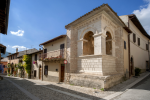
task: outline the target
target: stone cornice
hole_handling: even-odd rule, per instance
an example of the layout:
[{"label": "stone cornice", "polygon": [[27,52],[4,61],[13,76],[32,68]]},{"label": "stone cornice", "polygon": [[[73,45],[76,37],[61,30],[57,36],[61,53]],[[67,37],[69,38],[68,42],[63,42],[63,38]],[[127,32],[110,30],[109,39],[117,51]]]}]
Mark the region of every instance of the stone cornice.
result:
[{"label": "stone cornice", "polygon": [[83,41],[88,42],[88,40],[81,38],[83,39],[78,40],[78,42],[79,42]]}]

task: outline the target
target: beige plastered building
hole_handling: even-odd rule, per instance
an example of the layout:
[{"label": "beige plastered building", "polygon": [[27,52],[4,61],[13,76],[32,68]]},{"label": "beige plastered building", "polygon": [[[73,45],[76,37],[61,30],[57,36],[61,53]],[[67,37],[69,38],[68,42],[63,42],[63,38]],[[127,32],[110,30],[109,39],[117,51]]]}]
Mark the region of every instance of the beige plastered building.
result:
[{"label": "beige plastered building", "polygon": [[39,54],[39,58],[42,62],[42,68],[43,72],[42,76],[42,80],[46,81],[59,82],[64,82],[65,80],[65,72],[66,68],[64,62],[64,61],[66,58],[66,35],[61,35],[57,37],[45,42],[39,45],[42,46],[43,46],[43,52],[40,56]]}]

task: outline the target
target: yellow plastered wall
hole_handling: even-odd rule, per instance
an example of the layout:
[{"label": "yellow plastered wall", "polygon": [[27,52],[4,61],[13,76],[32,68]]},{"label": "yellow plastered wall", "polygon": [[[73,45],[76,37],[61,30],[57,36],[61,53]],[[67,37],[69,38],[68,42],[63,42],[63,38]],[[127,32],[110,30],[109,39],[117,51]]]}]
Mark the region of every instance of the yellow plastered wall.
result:
[{"label": "yellow plastered wall", "polygon": [[[128,52],[129,54],[128,49],[129,49],[128,46],[128,34],[124,29],[123,31],[123,37],[122,38],[124,42],[125,40],[126,44],[126,49],[124,49],[124,73],[126,73],[124,74],[129,73],[129,59]],[[124,46],[122,47],[124,48]]]}]

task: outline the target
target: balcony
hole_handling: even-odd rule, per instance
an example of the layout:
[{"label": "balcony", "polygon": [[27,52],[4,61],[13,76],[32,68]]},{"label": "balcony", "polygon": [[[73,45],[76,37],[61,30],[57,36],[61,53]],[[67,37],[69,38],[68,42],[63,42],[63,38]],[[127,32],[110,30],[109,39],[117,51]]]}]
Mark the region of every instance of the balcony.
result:
[{"label": "balcony", "polygon": [[45,61],[60,61],[65,59],[65,49],[62,49],[58,50],[52,51],[45,53],[39,55],[39,60],[47,62]]}]

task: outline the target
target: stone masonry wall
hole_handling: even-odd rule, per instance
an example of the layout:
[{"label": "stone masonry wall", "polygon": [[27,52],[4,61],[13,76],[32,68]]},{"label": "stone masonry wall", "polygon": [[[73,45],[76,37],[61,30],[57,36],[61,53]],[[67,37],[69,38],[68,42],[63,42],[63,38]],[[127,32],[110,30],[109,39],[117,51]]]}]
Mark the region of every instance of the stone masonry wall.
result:
[{"label": "stone masonry wall", "polygon": [[78,72],[95,72],[101,74],[102,74],[102,56],[98,55],[100,56],[90,56],[82,57],[78,58]]}]

